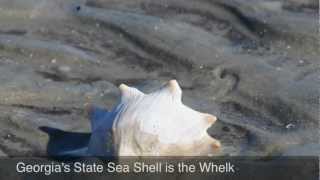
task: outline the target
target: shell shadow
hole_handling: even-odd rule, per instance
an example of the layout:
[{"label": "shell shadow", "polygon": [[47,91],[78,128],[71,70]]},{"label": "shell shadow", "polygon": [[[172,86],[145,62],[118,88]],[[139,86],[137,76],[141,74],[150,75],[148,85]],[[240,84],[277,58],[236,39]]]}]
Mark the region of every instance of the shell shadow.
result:
[{"label": "shell shadow", "polygon": [[95,107],[91,107],[89,112],[89,116],[91,121],[91,125],[92,133],[70,132],[62,130],[55,128],[44,126],[38,128],[49,135],[49,140],[47,146],[47,155],[53,158],[58,159],[71,159],[87,157],[100,157],[109,158],[114,156],[113,148],[108,147],[108,144],[112,143],[112,139],[108,135],[111,130],[113,122],[113,119],[108,111],[102,108]]},{"label": "shell shadow", "polygon": [[52,157],[63,158],[74,158],[79,157],[86,156],[88,149],[88,145],[91,137],[91,133],[87,133],[69,132],[54,128],[43,126],[39,128],[39,129],[49,135],[49,140],[47,146],[47,152],[48,156]]}]

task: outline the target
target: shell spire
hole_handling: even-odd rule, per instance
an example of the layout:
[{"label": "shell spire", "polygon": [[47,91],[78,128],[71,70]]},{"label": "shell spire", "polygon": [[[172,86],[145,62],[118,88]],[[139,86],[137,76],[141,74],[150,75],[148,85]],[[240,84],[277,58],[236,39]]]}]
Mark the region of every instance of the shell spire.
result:
[{"label": "shell spire", "polygon": [[217,117],[213,115],[209,114],[203,113],[204,117],[204,119],[208,125],[208,127],[212,126],[217,120]]},{"label": "shell spire", "polygon": [[177,99],[180,100],[182,99],[182,91],[177,81],[175,80],[171,80],[165,85],[165,89],[167,89],[170,93],[171,94]]},{"label": "shell spire", "polygon": [[121,93],[121,99],[124,101],[133,99],[137,97],[145,95],[144,94],[144,93],[135,88],[131,87],[128,86],[124,84],[120,84],[119,88]]}]

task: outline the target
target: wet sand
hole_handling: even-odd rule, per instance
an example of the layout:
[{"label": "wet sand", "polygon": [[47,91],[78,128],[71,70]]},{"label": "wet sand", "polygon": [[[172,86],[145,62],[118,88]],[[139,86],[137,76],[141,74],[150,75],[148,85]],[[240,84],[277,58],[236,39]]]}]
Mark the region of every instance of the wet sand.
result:
[{"label": "wet sand", "polygon": [[39,130],[39,126],[47,126],[75,132],[90,132],[90,125],[85,106],[92,104],[110,109],[115,105],[119,97],[118,84],[125,83],[138,88],[145,92],[150,92],[159,87],[169,79],[177,79],[183,90],[183,102],[197,110],[217,115],[219,120],[208,132],[221,141],[223,146],[222,153],[230,155],[310,155],[319,154],[319,122],[320,72],[318,22],[318,2],[309,0],[253,0],[249,2],[244,0],[162,0],[158,1],[144,0],[73,0],[69,1],[57,0],[1,0],[0,8],[0,155],[45,155],[48,141],[48,135]]}]

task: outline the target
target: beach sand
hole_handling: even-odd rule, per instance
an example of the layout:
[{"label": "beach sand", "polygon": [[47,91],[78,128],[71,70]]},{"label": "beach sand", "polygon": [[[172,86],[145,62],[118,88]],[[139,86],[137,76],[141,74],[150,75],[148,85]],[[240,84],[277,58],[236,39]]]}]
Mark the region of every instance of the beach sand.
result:
[{"label": "beach sand", "polygon": [[136,87],[146,93],[158,88],[169,79],[177,79],[183,90],[183,102],[194,109],[216,115],[218,119],[217,123],[208,130],[210,134],[221,141],[224,155],[310,155],[319,154],[319,120],[320,72],[318,22],[318,2],[307,0],[253,0],[249,2],[244,0],[162,0],[158,1],[144,0],[74,0],[70,1],[56,0],[1,0],[0,5],[0,155],[25,156],[46,155],[48,139],[47,134],[38,129],[41,125],[74,132],[90,132],[90,125],[85,107],[90,104],[110,109],[117,103],[119,96],[118,86],[123,83]]}]

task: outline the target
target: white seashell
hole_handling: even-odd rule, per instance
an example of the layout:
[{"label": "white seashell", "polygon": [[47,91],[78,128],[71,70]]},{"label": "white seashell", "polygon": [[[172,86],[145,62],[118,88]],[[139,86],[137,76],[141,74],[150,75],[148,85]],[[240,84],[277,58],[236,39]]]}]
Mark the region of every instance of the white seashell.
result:
[{"label": "white seashell", "polygon": [[160,89],[150,94],[145,94],[135,88],[127,86],[123,84],[119,86],[121,93],[121,101],[108,116],[109,120],[113,122],[112,128],[112,132],[114,149],[114,153],[119,156],[189,156],[208,155],[217,151],[221,145],[219,141],[209,136],[206,130],[218,119],[214,116],[209,114],[198,112],[184,105],[181,100],[182,92],[176,80],[172,80]]}]

